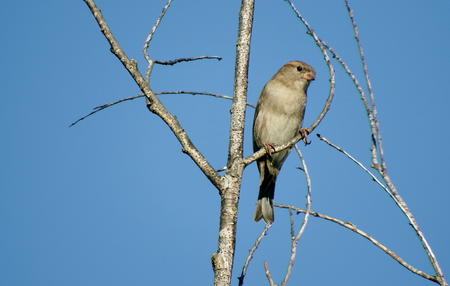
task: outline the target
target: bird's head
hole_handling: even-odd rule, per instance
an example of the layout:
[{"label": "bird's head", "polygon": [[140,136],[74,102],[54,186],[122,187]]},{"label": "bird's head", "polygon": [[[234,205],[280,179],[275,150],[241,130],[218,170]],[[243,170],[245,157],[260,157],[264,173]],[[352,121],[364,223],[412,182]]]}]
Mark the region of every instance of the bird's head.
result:
[{"label": "bird's head", "polygon": [[296,88],[304,89],[306,90],[309,85],[311,81],[315,80],[315,75],[316,75],[315,71],[311,66],[304,62],[300,61],[290,61],[283,66],[277,73],[274,77],[281,81],[288,86],[292,85]]}]

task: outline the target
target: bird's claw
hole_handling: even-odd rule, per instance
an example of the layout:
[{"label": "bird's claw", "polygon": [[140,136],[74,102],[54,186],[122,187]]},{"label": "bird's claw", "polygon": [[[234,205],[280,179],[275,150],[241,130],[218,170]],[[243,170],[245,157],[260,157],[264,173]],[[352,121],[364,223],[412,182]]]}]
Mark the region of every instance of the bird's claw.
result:
[{"label": "bird's claw", "polygon": [[275,150],[275,148],[273,144],[269,143],[265,144],[264,143],[264,148],[268,156],[271,157],[273,153]]},{"label": "bird's claw", "polygon": [[309,129],[304,128],[300,128],[299,131],[299,133],[303,136],[302,141],[303,141],[305,145],[307,145],[311,144],[311,141],[308,141],[308,135],[311,133],[307,130]]}]

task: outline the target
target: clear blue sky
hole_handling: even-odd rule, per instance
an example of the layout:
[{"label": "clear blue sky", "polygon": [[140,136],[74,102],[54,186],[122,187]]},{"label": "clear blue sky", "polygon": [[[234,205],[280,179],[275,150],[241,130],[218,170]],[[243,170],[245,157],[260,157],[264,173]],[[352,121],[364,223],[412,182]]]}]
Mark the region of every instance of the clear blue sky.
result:
[{"label": "clear blue sky", "polygon": [[[140,93],[132,79],[113,55],[83,1],[54,1],[6,1],[0,11],[1,35],[0,174],[0,285],[10,286],[41,285],[209,285],[214,280],[209,257],[216,250],[220,200],[216,191],[181,149],[179,144],[161,120],[148,112],[142,99],[124,103],[106,110],[69,129],[69,124],[96,106]],[[450,208],[448,128],[450,43],[450,1],[369,1],[353,0],[352,4],[358,21],[376,97],[389,172],[428,238],[446,274],[450,276]],[[151,84],[155,91],[180,90],[213,92],[232,95],[235,45],[239,1],[199,1],[175,1],[152,41],[151,56],[161,60],[206,55],[223,56],[220,62],[212,60],[155,67]],[[384,243],[411,264],[433,275],[419,242],[404,217],[389,199],[359,168],[311,135],[312,145],[302,148],[311,172],[313,188],[313,209],[355,224]],[[433,285],[429,281],[412,274],[368,242],[347,230],[322,220],[313,218],[300,241],[297,262],[289,285]],[[299,59],[309,63],[317,70],[317,79],[310,87],[306,124],[310,124],[319,112],[327,95],[328,72],[319,52],[284,0],[274,1],[257,1],[250,62],[248,100],[254,104],[263,85],[285,61]],[[194,142],[215,168],[225,166],[227,155],[230,101],[202,96],[166,95],[160,99],[175,114]],[[346,149],[366,164],[370,164],[367,120],[357,93],[338,65],[336,95],[331,111],[316,131]],[[166,1],[97,1],[113,32],[128,55],[143,64],[142,48],[144,40]],[[350,24],[342,1],[295,1],[318,34],[336,49],[359,76],[361,72]],[[289,255],[289,217],[285,211],[276,209],[276,221],[251,263],[245,285],[265,285],[262,261],[268,261],[275,280],[280,281],[285,272]],[[258,176],[254,163],[245,170],[240,201],[234,284],[250,247],[264,226],[251,220],[258,189]],[[305,179],[295,168],[300,163],[293,152],[285,165],[277,186],[276,201],[304,207]],[[244,153],[251,154],[251,121],[254,111],[249,108]]]}]

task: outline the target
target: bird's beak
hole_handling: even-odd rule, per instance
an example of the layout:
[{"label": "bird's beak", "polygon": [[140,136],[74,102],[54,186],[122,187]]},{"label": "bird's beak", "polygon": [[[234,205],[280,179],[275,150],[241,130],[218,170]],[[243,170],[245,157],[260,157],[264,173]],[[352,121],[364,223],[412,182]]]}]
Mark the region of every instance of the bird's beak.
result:
[{"label": "bird's beak", "polygon": [[310,81],[316,80],[315,79],[315,73],[313,72],[309,72],[305,74],[304,75],[304,79]]}]

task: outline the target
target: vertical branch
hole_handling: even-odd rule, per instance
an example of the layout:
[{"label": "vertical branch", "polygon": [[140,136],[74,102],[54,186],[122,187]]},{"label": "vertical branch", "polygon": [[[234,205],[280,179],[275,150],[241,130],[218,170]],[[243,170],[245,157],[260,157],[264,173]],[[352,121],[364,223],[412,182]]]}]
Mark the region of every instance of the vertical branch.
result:
[{"label": "vertical branch", "polygon": [[[373,164],[375,168],[379,169],[380,172],[384,172],[386,168],[384,157],[384,151],[382,145],[382,139],[380,133],[379,126],[379,122],[377,118],[377,112],[374,95],[371,82],[369,76],[363,48],[360,39],[359,35],[359,31],[351,8],[348,0],[345,0],[345,3],[349,17],[351,21],[354,33],[354,37],[357,44],[361,62],[362,65],[368,91],[371,102],[371,119],[369,116],[369,120],[372,120],[371,125],[375,125],[375,130],[372,129],[373,143],[372,150],[372,158]],[[377,155],[377,150],[380,156],[381,165],[378,164]],[[377,143],[378,149],[376,146]]]},{"label": "vertical branch", "polygon": [[227,168],[227,172],[224,178],[224,189],[221,195],[220,224],[219,230],[218,247],[217,253],[213,254],[212,258],[214,274],[214,285],[230,285],[234,259],[239,195],[244,165],[242,158],[243,154],[243,146],[247,90],[248,80],[248,69],[251,37],[254,7],[254,0],[242,0],[239,17],[239,28],[236,46],[235,78],[234,83],[234,96],[231,111],[231,117]]},{"label": "vertical branch", "polygon": [[248,69],[253,18],[254,0],[242,0],[241,10],[239,17],[239,30],[238,39],[236,45],[235,75],[234,78],[234,94],[233,103],[231,109],[231,121],[229,142],[228,159],[227,166],[232,167],[235,161],[242,159],[243,147],[243,136],[245,121],[245,117],[248,81]]},{"label": "vertical branch", "polygon": [[269,267],[267,262],[264,262],[264,267],[266,276],[268,280],[270,286],[276,286],[276,284],[274,282],[269,270]]}]

